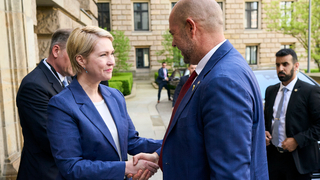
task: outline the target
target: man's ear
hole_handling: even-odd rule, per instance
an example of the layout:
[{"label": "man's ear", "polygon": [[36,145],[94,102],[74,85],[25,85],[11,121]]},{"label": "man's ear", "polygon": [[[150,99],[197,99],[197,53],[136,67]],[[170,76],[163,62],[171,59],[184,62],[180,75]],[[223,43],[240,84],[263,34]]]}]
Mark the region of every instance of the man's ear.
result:
[{"label": "man's ear", "polygon": [[50,53],[52,53],[54,58],[57,58],[60,50],[61,50],[59,45],[54,45],[52,48],[52,52]]},{"label": "man's ear", "polygon": [[187,34],[191,36],[192,39],[195,35],[196,31],[196,25],[193,19],[189,18],[187,18],[186,21],[186,26]]},{"label": "man's ear", "polygon": [[296,62],[294,65],[294,70],[297,71],[299,70],[299,62]]}]

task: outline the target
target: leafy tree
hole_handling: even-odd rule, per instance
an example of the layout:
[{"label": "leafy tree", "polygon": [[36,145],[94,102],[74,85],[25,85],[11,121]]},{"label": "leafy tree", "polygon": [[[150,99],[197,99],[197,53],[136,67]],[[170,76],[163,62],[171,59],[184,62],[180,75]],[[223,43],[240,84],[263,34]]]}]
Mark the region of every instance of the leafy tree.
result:
[{"label": "leafy tree", "polygon": [[[295,2],[291,3],[291,5],[285,7],[281,0],[275,0],[268,4],[266,8],[266,15],[267,27],[270,31],[274,31],[295,37],[303,46],[307,53],[308,51],[308,26],[309,4],[309,0],[299,0]],[[320,67],[320,21],[320,0],[312,0],[312,5],[311,30],[311,58],[314,60],[320,70]]]},{"label": "leafy tree", "polygon": [[183,67],[187,66],[183,63],[181,63],[181,59],[184,57],[181,55],[181,51],[176,47],[173,47],[172,44],[173,37],[172,36],[169,32],[169,30],[167,30],[162,36],[164,40],[161,43],[163,47],[163,49],[155,53],[159,56],[164,56],[165,58],[157,61],[160,63],[165,62],[170,66],[173,67],[172,65],[176,66],[177,67]]},{"label": "leafy tree", "polygon": [[132,65],[127,63],[127,62],[129,58],[129,53],[131,48],[129,39],[128,37],[124,35],[124,31],[114,30],[110,32],[113,35],[114,39],[113,44],[115,51],[114,55],[115,57],[115,63],[114,72],[125,71],[129,70]]}]

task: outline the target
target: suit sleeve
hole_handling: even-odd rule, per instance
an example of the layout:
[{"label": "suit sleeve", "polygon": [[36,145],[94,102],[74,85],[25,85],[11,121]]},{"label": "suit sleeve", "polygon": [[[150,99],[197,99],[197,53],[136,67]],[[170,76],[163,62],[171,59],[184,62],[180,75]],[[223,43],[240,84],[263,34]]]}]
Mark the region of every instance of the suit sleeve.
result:
[{"label": "suit sleeve", "polygon": [[[213,79],[207,83],[205,88],[199,93],[202,94],[200,102],[202,102],[201,106],[204,131],[205,146],[210,169],[211,177],[215,177],[217,179],[250,179],[250,168],[252,139],[253,117],[253,101],[251,97],[242,85],[227,77],[219,77]],[[211,88],[213,84],[216,88]]]},{"label": "suit sleeve", "polygon": [[19,112],[20,119],[23,119],[21,123],[23,128],[26,127],[29,132],[32,133],[33,138],[37,143],[38,147],[40,147],[43,151],[51,154],[50,145],[47,135],[47,106],[50,99],[51,98],[49,94],[43,87],[36,83],[26,83],[20,90],[19,94],[17,97],[17,104]]},{"label": "suit sleeve", "polygon": [[309,120],[302,120],[311,122],[310,128],[307,129],[307,130],[294,135],[294,139],[298,142],[300,148],[304,147],[310,144],[320,140],[320,88],[315,86],[312,86],[312,90],[310,94],[309,95],[307,109],[309,115],[310,113]]},{"label": "suit sleeve", "polygon": [[164,74],[162,69],[161,67],[158,71],[158,78],[162,81],[164,78],[165,80]]}]

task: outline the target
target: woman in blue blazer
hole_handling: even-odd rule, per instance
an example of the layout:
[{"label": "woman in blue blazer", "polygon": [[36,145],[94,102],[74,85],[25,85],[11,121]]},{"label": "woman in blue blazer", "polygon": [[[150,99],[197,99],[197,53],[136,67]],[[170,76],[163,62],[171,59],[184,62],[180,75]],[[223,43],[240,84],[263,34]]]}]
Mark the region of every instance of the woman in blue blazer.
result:
[{"label": "woman in blue blazer", "polygon": [[127,153],[133,155],[143,152],[148,153],[152,153],[161,146],[162,141],[143,138],[139,137],[137,132],[127,112],[125,101],[123,95],[117,90],[103,85],[99,85],[100,81],[109,80],[112,76],[112,71],[115,63],[113,54],[114,50],[112,44],[113,38],[110,33],[100,28],[91,26],[82,28],[76,28],[71,34],[67,43],[67,50],[72,66],[73,70],[77,75],[69,86],[68,86],[60,93],[51,99],[48,106],[48,117],[47,132],[53,155],[60,172],[58,179],[83,179],[98,180],[102,179],[115,180],[123,180],[128,175],[136,174],[140,170],[144,170],[143,177],[150,177],[158,168],[157,164],[147,161],[140,161],[134,166],[132,160],[127,161]]}]

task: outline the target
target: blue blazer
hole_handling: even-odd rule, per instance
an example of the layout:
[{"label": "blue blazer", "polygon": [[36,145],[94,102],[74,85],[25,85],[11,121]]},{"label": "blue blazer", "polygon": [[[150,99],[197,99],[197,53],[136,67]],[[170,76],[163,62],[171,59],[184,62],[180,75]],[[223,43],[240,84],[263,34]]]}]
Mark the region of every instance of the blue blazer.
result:
[{"label": "blue blazer", "polygon": [[[160,68],[158,71],[158,76],[156,80],[159,84],[160,83],[163,82],[166,77],[168,77],[168,70],[166,69],[165,68],[167,76],[165,77],[163,72],[163,68]],[[166,80],[165,82],[167,82]]]},{"label": "blue blazer", "polygon": [[117,90],[103,85],[99,85],[99,89],[108,107],[117,127],[120,145],[122,162],[117,152],[115,143],[108,128],[90,99],[75,78],[70,85],[65,88],[61,93],[51,99],[48,106],[48,117],[47,132],[51,147],[52,152],[60,173],[58,179],[102,179],[123,180],[125,173],[125,162],[127,159],[127,153],[134,155],[142,152],[151,153],[158,149],[161,145],[162,141],[143,138],[139,137],[137,132],[127,112],[125,101],[123,95]]},{"label": "blue blazer", "polygon": [[[171,123],[166,140],[163,147],[163,180],[169,180],[178,179],[193,180],[197,179],[206,180],[223,180],[227,179],[252,180],[268,180],[268,171],[266,155],[265,133],[265,129],[263,113],[263,105],[258,84],[255,77],[247,63],[239,52],[231,45],[229,41],[225,41],[213,55],[207,63],[182,100]],[[161,147],[156,152],[160,153]]]}]

